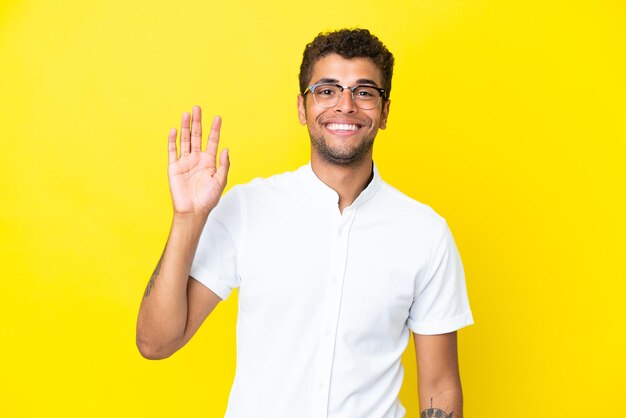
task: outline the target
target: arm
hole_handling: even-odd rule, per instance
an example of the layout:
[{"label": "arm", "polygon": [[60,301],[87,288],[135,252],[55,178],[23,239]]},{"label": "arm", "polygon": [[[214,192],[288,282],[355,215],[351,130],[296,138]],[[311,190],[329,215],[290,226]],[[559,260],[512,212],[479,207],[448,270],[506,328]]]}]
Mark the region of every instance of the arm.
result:
[{"label": "arm", "polygon": [[[447,334],[433,335],[427,335],[413,334],[418,368],[418,388],[421,417],[439,416],[445,418],[463,418],[463,402],[457,352],[457,332],[452,332]],[[443,411],[446,415],[436,415],[437,409]]]},{"label": "arm", "polygon": [[170,234],[164,251],[146,288],[139,312],[137,324],[136,342],[139,350],[144,357],[152,359],[166,358],[187,343],[220,300],[217,295],[196,281],[190,279],[189,273],[198,242],[209,213],[217,204],[226,184],[229,163],[227,149],[221,152],[219,169],[216,165],[216,159],[221,121],[217,116],[213,123],[206,150],[201,151],[201,111],[199,107],[193,107],[193,118],[187,113],[183,113],[180,146],[180,156],[177,155],[176,130],[172,129],[168,138],[168,173],[174,213]]}]

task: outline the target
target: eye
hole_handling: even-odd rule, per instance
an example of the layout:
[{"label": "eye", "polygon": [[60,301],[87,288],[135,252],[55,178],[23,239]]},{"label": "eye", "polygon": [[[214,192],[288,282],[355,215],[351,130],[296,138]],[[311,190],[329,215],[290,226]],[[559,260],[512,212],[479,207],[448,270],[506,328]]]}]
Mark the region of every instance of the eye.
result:
[{"label": "eye", "polygon": [[354,94],[355,98],[366,100],[373,99],[377,98],[379,93],[377,90],[371,87],[357,87],[359,88],[355,89]]},{"label": "eye", "polygon": [[337,94],[338,90],[335,86],[329,85],[319,85],[315,90],[315,95],[327,97],[332,96]]}]

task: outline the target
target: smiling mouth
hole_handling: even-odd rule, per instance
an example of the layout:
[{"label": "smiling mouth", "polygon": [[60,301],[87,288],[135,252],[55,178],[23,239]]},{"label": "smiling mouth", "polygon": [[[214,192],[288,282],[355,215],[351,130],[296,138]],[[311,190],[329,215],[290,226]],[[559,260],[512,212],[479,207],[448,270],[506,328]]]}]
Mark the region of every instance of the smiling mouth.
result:
[{"label": "smiling mouth", "polygon": [[361,128],[361,125],[353,124],[331,123],[329,123],[324,125],[328,130],[341,132],[345,132],[356,131]]}]

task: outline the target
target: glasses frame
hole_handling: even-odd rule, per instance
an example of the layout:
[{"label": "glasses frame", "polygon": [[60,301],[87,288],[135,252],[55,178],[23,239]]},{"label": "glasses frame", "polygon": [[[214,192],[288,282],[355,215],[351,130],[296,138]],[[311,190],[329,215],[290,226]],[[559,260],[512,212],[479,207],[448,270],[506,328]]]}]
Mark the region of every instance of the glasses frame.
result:
[{"label": "glasses frame", "polygon": [[[341,102],[343,95],[343,91],[348,88],[351,92],[351,98],[356,107],[363,110],[370,110],[376,108],[380,102],[380,99],[386,100],[386,91],[379,87],[367,84],[363,84],[350,87],[351,86],[343,86],[339,84],[330,83],[326,82],[321,82],[308,86],[302,94],[303,96],[310,91],[313,95],[313,98],[316,104],[321,107],[326,108],[330,108],[334,107]],[[318,103],[315,96],[315,90],[322,85],[333,86],[337,86],[340,90],[339,95],[336,103],[331,106],[325,106]],[[372,108],[363,108],[359,105],[355,99],[354,92],[356,89],[361,87],[365,87],[372,88],[378,91],[380,94],[377,101]]]}]

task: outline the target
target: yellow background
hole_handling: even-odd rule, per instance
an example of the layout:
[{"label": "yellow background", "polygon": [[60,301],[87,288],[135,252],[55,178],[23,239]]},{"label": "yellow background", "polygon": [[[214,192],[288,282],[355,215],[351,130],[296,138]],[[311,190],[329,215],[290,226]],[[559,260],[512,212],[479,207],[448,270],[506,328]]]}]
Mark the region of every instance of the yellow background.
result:
[{"label": "yellow background", "polygon": [[[167,361],[151,362],[141,358],[134,344],[136,314],[146,283],[165,243],[171,217],[166,171],[166,134],[194,104],[202,105],[207,121],[217,112],[223,116],[222,144],[231,148],[231,185],[295,168],[308,161],[308,135],[296,118],[297,75],[303,47],[320,31],[343,27],[366,26],[386,43],[396,57],[389,128],[378,136],[375,157],[384,179],[409,195],[428,204],[448,219],[462,254],[476,325],[460,331],[460,356],[467,417],[501,416],[514,417],[590,416],[601,410],[619,417],[624,375],[625,220],[626,8],[621,1],[464,0],[346,1],[107,1],[4,1],[0,7],[1,225],[0,336],[0,417],[223,417],[234,369],[236,296],[219,306],[188,346]],[[409,344],[402,398],[410,417],[418,417],[414,354]]]}]

